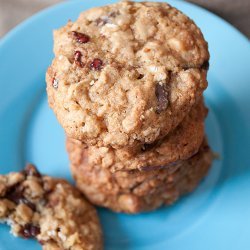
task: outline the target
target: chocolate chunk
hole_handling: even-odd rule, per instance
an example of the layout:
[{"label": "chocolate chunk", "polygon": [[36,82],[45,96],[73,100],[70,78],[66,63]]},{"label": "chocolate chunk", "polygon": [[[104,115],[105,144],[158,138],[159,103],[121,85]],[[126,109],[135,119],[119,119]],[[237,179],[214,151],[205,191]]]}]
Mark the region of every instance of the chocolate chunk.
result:
[{"label": "chocolate chunk", "polygon": [[202,65],[201,68],[205,70],[208,70],[209,68],[209,61],[205,61]]},{"label": "chocolate chunk", "polygon": [[145,152],[146,151],[150,150],[156,147],[159,147],[165,139],[164,137],[151,143],[146,143],[141,146],[141,151]]},{"label": "chocolate chunk", "polygon": [[159,143],[157,142],[152,142],[154,143],[147,144],[147,143],[142,145],[141,148],[141,150],[144,152],[152,149]]},{"label": "chocolate chunk", "polygon": [[143,74],[139,74],[137,78],[139,80],[143,78],[145,76]]},{"label": "chocolate chunk", "polygon": [[17,186],[15,186],[10,189],[8,191],[6,195],[6,198],[15,203],[15,204],[19,204],[22,199],[24,198],[23,193],[22,189],[21,191],[20,188]]},{"label": "chocolate chunk", "polygon": [[88,43],[90,39],[91,38],[87,35],[79,32],[73,31],[72,33],[74,38],[75,38],[77,42],[82,44],[84,43]]},{"label": "chocolate chunk", "polygon": [[168,93],[166,83],[160,82],[156,83],[155,94],[157,98],[158,103],[156,109],[156,113],[159,114],[167,109],[168,105]]},{"label": "chocolate chunk", "polygon": [[192,68],[192,67],[188,65],[184,65],[182,66],[183,70],[188,70]]},{"label": "chocolate chunk", "polygon": [[103,63],[101,59],[96,58],[91,62],[90,67],[92,69],[97,70],[101,70]]},{"label": "chocolate chunk", "polygon": [[35,204],[34,204],[25,198],[23,194],[23,190],[21,190],[19,186],[15,186],[8,190],[8,191],[6,195],[6,199],[7,199],[18,205],[19,204],[24,204],[28,206],[28,207],[34,211],[36,210],[36,208]]},{"label": "chocolate chunk", "polygon": [[79,51],[75,51],[74,58],[74,60],[77,66],[82,67],[84,66],[81,60],[82,56],[82,53]]},{"label": "chocolate chunk", "polygon": [[41,176],[41,175],[37,169],[33,164],[27,164],[27,165],[24,170],[24,173],[28,176],[42,177]]},{"label": "chocolate chunk", "polygon": [[40,228],[31,224],[27,224],[21,228],[20,232],[19,232],[22,237],[25,238],[35,238],[40,232]]}]

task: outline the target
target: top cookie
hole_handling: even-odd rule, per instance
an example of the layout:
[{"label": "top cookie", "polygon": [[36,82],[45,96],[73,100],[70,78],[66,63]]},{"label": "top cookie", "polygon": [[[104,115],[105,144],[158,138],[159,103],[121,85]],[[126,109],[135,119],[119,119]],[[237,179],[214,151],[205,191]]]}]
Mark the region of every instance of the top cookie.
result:
[{"label": "top cookie", "polygon": [[91,9],[82,13],[76,22],[70,22],[65,26],[54,32],[54,49],[55,57],[47,72],[46,80],[49,103],[66,132],[68,136],[80,140],[89,145],[120,147],[131,146],[142,143],[150,143],[165,136],[176,127],[200,97],[207,86],[206,75],[209,57],[208,47],[201,32],[194,22],[179,11],[165,3],[150,3],[120,2],[115,4]]}]

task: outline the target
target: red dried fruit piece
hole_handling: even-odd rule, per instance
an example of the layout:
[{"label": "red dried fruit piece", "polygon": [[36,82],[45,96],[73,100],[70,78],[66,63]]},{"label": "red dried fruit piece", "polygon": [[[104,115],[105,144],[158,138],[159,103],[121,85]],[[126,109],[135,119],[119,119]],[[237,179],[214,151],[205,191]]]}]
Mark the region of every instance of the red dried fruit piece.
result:
[{"label": "red dried fruit piece", "polygon": [[84,66],[81,60],[82,56],[82,53],[79,51],[75,51],[74,58],[75,62],[77,66],[82,67]]},{"label": "red dried fruit piece", "polygon": [[158,103],[156,109],[156,113],[158,114],[166,110],[168,106],[168,93],[166,83],[160,82],[159,81],[156,85],[155,92],[156,98],[157,96]]},{"label": "red dried fruit piece", "polygon": [[40,232],[40,228],[31,224],[26,224],[25,226],[21,228],[20,232],[19,232],[22,237],[25,238],[35,238]]},{"label": "red dried fruit piece", "polygon": [[87,35],[86,34],[74,31],[72,33],[77,42],[82,44],[84,43],[88,43],[90,41],[90,37]]},{"label": "red dried fruit piece", "polygon": [[103,65],[103,63],[101,59],[96,58],[91,62],[90,67],[92,69],[97,70],[101,70],[101,69]]}]

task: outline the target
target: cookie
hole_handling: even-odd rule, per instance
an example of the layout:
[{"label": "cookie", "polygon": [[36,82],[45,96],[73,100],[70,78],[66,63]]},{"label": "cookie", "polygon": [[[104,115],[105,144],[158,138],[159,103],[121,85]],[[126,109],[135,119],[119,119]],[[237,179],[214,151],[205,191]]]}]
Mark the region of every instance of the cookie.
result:
[{"label": "cookie", "polygon": [[201,100],[197,105],[193,107],[191,111],[185,118],[178,127],[165,138],[162,139],[151,144],[146,144],[132,148],[118,149],[114,149],[110,147],[106,147],[88,146],[81,142],[80,141],[68,138],[66,144],[69,152],[74,151],[79,151],[79,153],[71,153],[74,155],[72,161],[78,160],[75,154],[84,158],[84,164],[91,166],[99,165],[101,167],[113,172],[121,170],[134,170],[132,169],[149,170],[158,169],[163,166],[167,166],[178,161],[188,159],[198,151],[202,143],[204,135],[204,119],[207,113],[207,110],[204,105],[203,100]]},{"label": "cookie", "polygon": [[67,25],[54,32],[54,51],[55,57],[47,72],[46,79],[49,104],[69,137],[82,141],[88,145],[105,146],[116,148],[131,147],[141,144],[149,144],[164,137],[177,126],[200,97],[207,86],[206,77],[209,57],[208,46],[200,30],[193,21],[176,9],[165,3],[137,2],[123,2],[96,8],[83,12],[75,22],[69,21]]},{"label": "cookie", "polygon": [[205,140],[198,153],[189,159],[182,161],[163,169],[146,171],[135,170],[127,171],[119,171],[112,173],[109,169],[105,169],[98,165],[92,166],[87,165],[79,150],[69,152],[71,160],[71,168],[73,176],[76,181],[77,186],[86,196],[94,204],[105,207],[117,212],[136,213],[146,211],[153,210],[163,205],[168,205],[173,203],[182,195],[192,191],[196,187],[208,171],[212,160],[212,154]]},{"label": "cookie", "polygon": [[41,175],[33,165],[28,165],[23,172],[15,173],[14,172],[7,175],[0,175],[0,221],[9,223],[11,227],[11,231],[15,236],[19,236],[25,238],[36,238],[42,246],[43,250],[57,250],[61,249],[76,250],[97,250],[102,249],[102,234],[101,229],[95,208],[85,200],[78,190],[65,181],[47,176]]}]

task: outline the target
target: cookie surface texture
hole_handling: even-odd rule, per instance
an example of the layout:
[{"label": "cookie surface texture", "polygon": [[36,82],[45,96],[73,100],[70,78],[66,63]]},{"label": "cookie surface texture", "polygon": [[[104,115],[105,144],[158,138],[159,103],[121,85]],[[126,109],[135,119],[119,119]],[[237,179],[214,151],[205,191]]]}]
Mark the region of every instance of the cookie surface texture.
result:
[{"label": "cookie surface texture", "polygon": [[110,146],[115,148],[130,147],[145,143],[149,144],[164,137],[177,126],[196,103],[207,86],[206,74],[209,56],[207,43],[200,30],[195,23],[179,11],[165,3],[148,3],[121,2],[115,4],[96,8],[83,12],[75,22],[71,22],[54,32],[54,51],[55,57],[47,72],[46,80],[49,104],[69,137],[80,140],[89,145],[104,146]]}]

